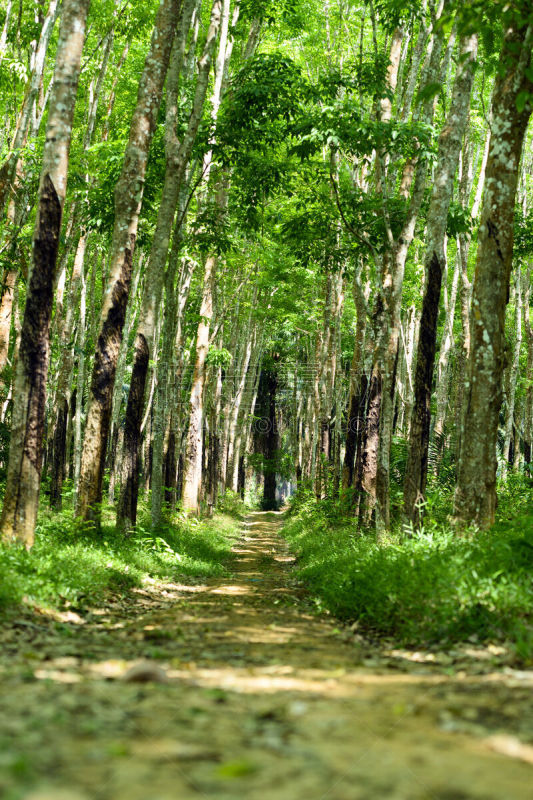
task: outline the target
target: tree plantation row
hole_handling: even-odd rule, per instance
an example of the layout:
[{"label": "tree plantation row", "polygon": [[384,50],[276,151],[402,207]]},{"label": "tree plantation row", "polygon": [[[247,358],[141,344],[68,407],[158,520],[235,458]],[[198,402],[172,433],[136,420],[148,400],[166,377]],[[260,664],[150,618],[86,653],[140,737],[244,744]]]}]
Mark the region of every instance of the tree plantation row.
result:
[{"label": "tree plantation row", "polygon": [[75,516],[99,529],[103,506],[113,508],[118,528],[128,533],[136,526],[139,498],[149,498],[153,528],[177,508],[209,514],[228,490],[274,509],[294,486],[307,488],[318,499],[339,498],[361,527],[375,526],[379,538],[399,521],[413,530],[423,524],[432,497],[440,497],[458,528],[492,526],[502,481],[529,480],[533,431],[533,322],[530,312],[533,248],[531,111],[533,99],[533,4],[528,0],[358,0],[2,0],[0,9],[1,153],[0,184],[0,383],[1,460],[5,489],[0,526],[3,541],[33,544],[39,504],[74,504]]}]

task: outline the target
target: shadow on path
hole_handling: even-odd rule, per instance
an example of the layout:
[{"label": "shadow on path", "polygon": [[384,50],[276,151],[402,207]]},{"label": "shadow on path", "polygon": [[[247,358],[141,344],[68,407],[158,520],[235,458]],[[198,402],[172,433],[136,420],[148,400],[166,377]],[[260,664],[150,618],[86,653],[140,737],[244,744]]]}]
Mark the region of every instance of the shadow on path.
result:
[{"label": "shadow on path", "polygon": [[3,678],[0,739],[0,794],[12,800],[167,800],[197,798],[275,800],[529,800],[533,783],[533,723],[531,717],[531,674],[449,669],[431,661],[431,653],[386,652],[338,627],[330,617],[314,613],[291,569],[293,560],[279,534],[283,516],[274,512],[252,513],[244,523],[230,577],[199,583],[153,585],[112,608],[95,610],[90,620],[66,620],[65,627],[76,635],[57,638],[41,632],[30,649],[20,649]]}]

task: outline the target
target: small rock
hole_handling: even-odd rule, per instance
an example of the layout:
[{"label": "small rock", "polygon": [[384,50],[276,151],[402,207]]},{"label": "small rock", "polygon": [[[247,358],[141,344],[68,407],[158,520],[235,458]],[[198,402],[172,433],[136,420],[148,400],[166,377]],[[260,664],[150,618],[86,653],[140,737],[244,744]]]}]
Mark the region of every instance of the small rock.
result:
[{"label": "small rock", "polygon": [[191,743],[165,739],[157,739],[153,740],[134,743],[132,749],[132,755],[152,761],[185,761],[208,760],[218,760],[218,753],[215,751],[204,746]]},{"label": "small rock", "polygon": [[533,764],[533,746],[522,742],[514,736],[503,734],[490,737],[486,742],[492,750],[501,754],[524,761],[529,764]]},{"label": "small rock", "polygon": [[169,679],[166,671],[156,664],[146,661],[133,666],[124,673],[122,680],[126,682],[139,683],[146,683],[150,682],[161,683],[167,683]]}]

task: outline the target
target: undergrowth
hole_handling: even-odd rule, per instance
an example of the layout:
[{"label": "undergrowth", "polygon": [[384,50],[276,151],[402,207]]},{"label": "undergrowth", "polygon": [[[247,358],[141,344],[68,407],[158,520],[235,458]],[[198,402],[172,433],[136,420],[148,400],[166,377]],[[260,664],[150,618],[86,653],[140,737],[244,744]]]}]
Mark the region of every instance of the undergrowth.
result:
[{"label": "undergrowth", "polygon": [[34,546],[29,552],[18,546],[0,546],[0,607],[24,603],[56,607],[102,601],[109,593],[123,593],[134,587],[140,586],[148,577],[171,581],[186,575],[203,578],[225,574],[225,564],[231,556],[231,547],[238,534],[238,519],[226,513],[217,514],[213,519],[199,520],[178,514],[154,532],[150,530],[147,511],[142,509],[136,532],[129,536],[121,535],[111,524],[111,513],[104,508],[102,533],[96,533],[91,527],[75,519],[72,509],[56,513],[42,510],[39,518]]},{"label": "undergrowth", "polygon": [[499,522],[489,531],[459,535],[445,519],[442,509],[427,520],[424,529],[416,532],[398,529],[378,545],[374,531],[360,531],[339,503],[325,501],[318,503],[311,497],[296,497],[284,534],[298,557],[299,574],[319,604],[343,620],[358,621],[362,626],[379,633],[394,636],[411,645],[439,642],[443,644],[468,640],[509,642],[520,661],[533,662],[533,508],[522,505],[522,514],[516,515],[517,503],[525,497],[523,482],[507,485],[501,496]]}]

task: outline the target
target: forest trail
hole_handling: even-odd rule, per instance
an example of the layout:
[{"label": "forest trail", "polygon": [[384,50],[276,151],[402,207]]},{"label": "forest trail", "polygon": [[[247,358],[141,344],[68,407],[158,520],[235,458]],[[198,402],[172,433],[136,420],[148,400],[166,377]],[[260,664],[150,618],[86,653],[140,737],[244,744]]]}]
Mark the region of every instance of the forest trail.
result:
[{"label": "forest trail", "polygon": [[0,795],[13,800],[187,800],[206,797],[227,800],[529,800],[533,783],[533,721],[530,715],[533,674],[494,664],[495,655],[481,649],[460,653],[411,652],[369,642],[313,609],[291,570],[293,560],[279,534],[282,516],[274,513],[255,513],[247,517],[229,576],[200,583],[155,584],[82,617],[73,612],[38,624],[32,615],[2,633],[0,757]]}]

